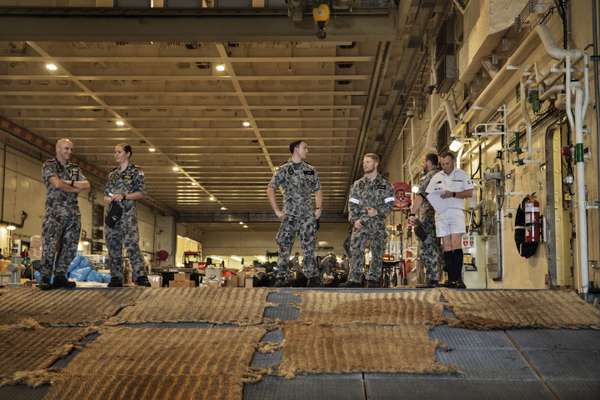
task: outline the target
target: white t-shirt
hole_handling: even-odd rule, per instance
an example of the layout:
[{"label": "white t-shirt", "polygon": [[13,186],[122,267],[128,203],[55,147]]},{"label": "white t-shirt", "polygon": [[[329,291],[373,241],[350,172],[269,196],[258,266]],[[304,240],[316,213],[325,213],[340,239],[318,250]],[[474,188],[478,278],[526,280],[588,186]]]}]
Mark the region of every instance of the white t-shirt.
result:
[{"label": "white t-shirt", "polygon": [[[429,194],[438,191],[461,192],[475,188],[474,187],[472,181],[465,171],[455,168],[450,174],[446,174],[443,170],[434,175],[431,179],[426,191]],[[464,199],[451,197],[446,199],[448,202],[448,209],[457,209],[464,210]]]}]

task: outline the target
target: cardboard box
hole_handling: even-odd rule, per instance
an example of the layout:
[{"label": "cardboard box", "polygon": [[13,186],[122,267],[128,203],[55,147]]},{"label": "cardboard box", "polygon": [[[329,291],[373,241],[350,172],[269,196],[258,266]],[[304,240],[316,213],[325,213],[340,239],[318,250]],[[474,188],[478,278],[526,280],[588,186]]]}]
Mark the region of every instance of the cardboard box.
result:
[{"label": "cardboard box", "polygon": [[195,283],[194,281],[186,280],[180,281],[182,280],[178,281],[170,281],[169,283],[169,287],[172,288],[182,288],[195,287]]},{"label": "cardboard box", "polygon": [[238,281],[238,287],[245,287],[245,281],[246,277],[244,272],[243,271],[239,271],[237,275]]},{"label": "cardboard box", "polygon": [[239,283],[238,282],[238,277],[237,275],[234,275],[230,276],[226,279],[225,284],[226,287],[237,287]]},{"label": "cardboard box", "polygon": [[189,280],[189,274],[187,273],[177,273],[175,274],[174,275],[174,281],[180,281]]}]

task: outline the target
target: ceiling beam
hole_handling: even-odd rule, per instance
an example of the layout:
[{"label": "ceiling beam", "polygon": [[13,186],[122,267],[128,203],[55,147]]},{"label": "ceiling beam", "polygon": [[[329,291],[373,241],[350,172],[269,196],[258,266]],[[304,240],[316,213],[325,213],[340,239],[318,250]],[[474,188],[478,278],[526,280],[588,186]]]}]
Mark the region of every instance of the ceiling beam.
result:
[{"label": "ceiling beam", "polygon": [[[280,222],[273,212],[252,212],[248,213],[240,212],[229,212],[225,213],[221,212],[217,213],[204,213],[200,212],[196,213],[190,212],[181,212],[177,218],[177,222],[184,223],[199,223],[222,222],[232,222],[242,221],[246,223],[273,222]],[[341,212],[327,211],[326,209],[322,214],[320,219],[320,223],[329,222],[347,223],[347,217]]]},{"label": "ceiling beam", "polygon": [[[98,62],[137,63],[186,63],[204,62],[217,63],[224,62],[224,58],[218,57],[190,56],[55,56],[50,58],[35,56],[0,56],[0,62],[19,62],[42,63],[53,61],[72,63],[93,63]],[[289,56],[285,57],[271,56],[263,57],[228,57],[230,63],[310,63],[361,62],[372,62],[374,57],[368,56]]]},{"label": "ceiling beam", "polygon": [[369,75],[335,75],[337,74],[326,75],[245,75],[233,77],[229,75],[179,75],[175,74],[171,75],[128,75],[124,74],[112,75],[75,75],[65,74],[62,68],[63,73],[59,73],[50,75],[41,74],[10,74],[0,75],[0,80],[39,80],[43,81],[58,80],[69,80],[75,78],[81,81],[169,81],[214,81],[221,80],[230,81],[233,79],[240,81],[312,81],[364,81],[369,79]]},{"label": "ceiling beam", "polygon": [[[0,8],[0,37],[7,41],[74,41],[114,41],[123,42],[156,41],[179,41],[190,42],[196,37],[204,42],[255,41],[318,41],[316,28],[312,18],[305,18],[301,23],[294,23],[287,15],[287,9],[280,10],[279,15],[274,15],[271,9],[268,15],[255,10],[245,13],[234,10],[212,9],[178,10],[177,14],[167,14],[168,10],[162,9],[137,10],[80,8],[71,10],[63,8]],[[332,18],[327,28],[327,39],[338,41],[375,40],[391,40],[397,35],[394,9],[367,10],[354,9],[352,13],[336,13],[336,18]]]},{"label": "ceiling beam", "polygon": [[[110,108],[117,110],[140,110],[147,109],[194,110],[243,110],[244,106],[216,105],[207,105],[155,104],[133,104],[129,105],[111,105]],[[253,110],[309,110],[313,111],[330,110],[360,110],[364,107],[361,105],[314,105],[274,104],[272,105],[253,105],[247,106]],[[0,104],[0,109],[35,110],[92,110],[105,109],[105,107],[96,105],[73,105],[51,104],[16,104],[13,102],[10,104]]]},{"label": "ceiling beam", "polygon": [[[154,91],[98,91],[94,93],[98,96],[108,96],[112,97],[121,96],[132,96],[137,97],[160,96],[193,97],[219,97],[217,96],[237,97],[237,93],[221,91],[217,92],[205,91],[162,91],[158,92]],[[246,97],[261,97],[282,96],[289,97],[312,96],[367,96],[367,91],[317,91],[252,91],[244,92]],[[90,96],[89,93],[76,91],[52,90],[20,90],[8,91],[4,90],[0,92],[0,97],[7,96],[61,96],[86,97]]]}]

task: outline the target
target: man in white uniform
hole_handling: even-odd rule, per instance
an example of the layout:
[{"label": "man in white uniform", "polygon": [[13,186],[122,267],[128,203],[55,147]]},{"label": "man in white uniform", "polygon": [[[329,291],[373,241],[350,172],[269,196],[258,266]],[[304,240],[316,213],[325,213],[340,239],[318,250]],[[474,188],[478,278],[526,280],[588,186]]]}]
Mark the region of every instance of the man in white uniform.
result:
[{"label": "man in white uniform", "polygon": [[442,170],[432,177],[426,191],[429,194],[435,193],[445,200],[445,210],[440,212],[436,211],[435,219],[436,225],[436,236],[442,238],[444,257],[448,275],[447,287],[465,288],[462,276],[463,257],[462,244],[462,236],[466,231],[464,208],[464,199],[472,197],[473,185],[469,176],[461,169],[455,168],[456,162],[455,154],[446,151],[441,157]]}]

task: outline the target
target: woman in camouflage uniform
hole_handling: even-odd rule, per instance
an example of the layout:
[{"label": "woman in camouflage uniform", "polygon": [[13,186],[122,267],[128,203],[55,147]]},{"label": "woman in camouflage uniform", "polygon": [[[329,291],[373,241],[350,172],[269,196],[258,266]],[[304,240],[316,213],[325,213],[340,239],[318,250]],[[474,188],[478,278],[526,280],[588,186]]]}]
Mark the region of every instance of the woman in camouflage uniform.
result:
[{"label": "woman in camouflage uniform", "polygon": [[[129,144],[120,144],[115,146],[114,155],[119,166],[115,168],[109,173],[104,192],[104,202],[108,205],[107,210],[113,207],[122,207],[121,217],[113,223],[105,223],[105,237],[109,254],[109,261],[111,272],[111,280],[108,287],[123,287],[122,248],[124,244],[133,272],[133,280],[139,286],[150,286],[145,270],[144,264],[139,245],[139,235],[135,202],[144,198],[144,174],[142,170],[131,163],[132,149]],[[109,218],[111,213],[107,211]]]}]

